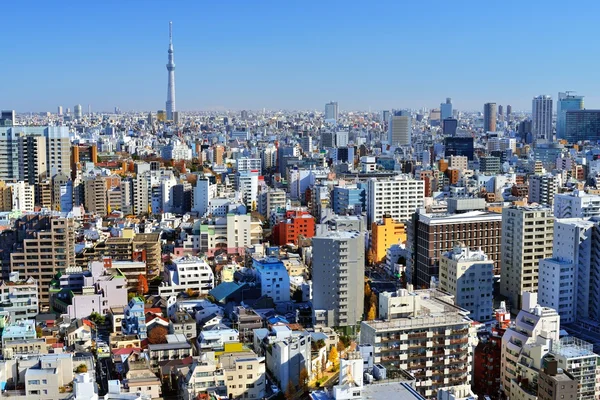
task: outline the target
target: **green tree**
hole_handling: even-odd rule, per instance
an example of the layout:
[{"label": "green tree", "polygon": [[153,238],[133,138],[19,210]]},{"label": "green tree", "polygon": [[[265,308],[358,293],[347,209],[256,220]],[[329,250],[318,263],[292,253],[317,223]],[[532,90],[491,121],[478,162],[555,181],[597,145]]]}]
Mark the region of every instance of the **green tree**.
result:
[{"label": "green tree", "polygon": [[36,329],[36,336],[37,338],[41,338],[43,335],[43,331],[41,327],[40,326],[36,326],[35,331]]}]

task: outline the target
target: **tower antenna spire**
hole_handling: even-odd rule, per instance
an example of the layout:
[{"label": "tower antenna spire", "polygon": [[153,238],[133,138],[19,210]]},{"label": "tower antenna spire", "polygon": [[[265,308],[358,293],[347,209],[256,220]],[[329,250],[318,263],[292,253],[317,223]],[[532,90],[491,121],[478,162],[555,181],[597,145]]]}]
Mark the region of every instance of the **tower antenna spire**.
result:
[{"label": "tower antenna spire", "polygon": [[172,44],[172,21],[170,21],[169,24],[169,42],[171,46]]}]

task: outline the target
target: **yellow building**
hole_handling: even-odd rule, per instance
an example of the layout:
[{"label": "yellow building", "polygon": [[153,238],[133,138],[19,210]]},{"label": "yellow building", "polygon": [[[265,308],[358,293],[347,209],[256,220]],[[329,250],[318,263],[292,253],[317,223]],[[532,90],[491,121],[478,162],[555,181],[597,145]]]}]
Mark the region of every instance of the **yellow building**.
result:
[{"label": "yellow building", "polygon": [[0,211],[12,211],[12,191],[11,187],[6,185],[6,182],[2,181],[0,181]]},{"label": "yellow building", "polygon": [[374,254],[373,262],[382,262],[386,254],[386,252],[392,245],[406,242],[407,238],[406,232],[406,228],[404,224],[396,221],[389,215],[384,215],[381,223],[373,222],[372,227],[372,245],[371,247]]}]

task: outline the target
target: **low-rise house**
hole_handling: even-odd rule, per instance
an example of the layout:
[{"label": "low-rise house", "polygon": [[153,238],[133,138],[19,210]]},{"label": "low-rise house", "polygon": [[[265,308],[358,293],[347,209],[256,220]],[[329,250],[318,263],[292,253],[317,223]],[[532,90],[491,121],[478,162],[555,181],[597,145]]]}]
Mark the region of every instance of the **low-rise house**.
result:
[{"label": "low-rise house", "polygon": [[226,343],[235,342],[239,342],[239,332],[234,329],[222,329],[218,328],[218,329],[207,330],[203,330],[198,337],[197,341],[198,349],[202,351],[214,351],[223,349]]},{"label": "low-rise house", "polygon": [[193,350],[192,346],[183,335],[178,335],[170,334],[166,336],[167,343],[157,344],[148,344],[148,351],[150,359],[151,368],[158,368],[160,360],[161,361],[169,360],[177,358],[184,358],[193,355]]},{"label": "low-rise house", "polygon": [[214,273],[206,261],[207,260],[194,256],[188,255],[173,259],[171,263],[165,264],[164,279],[158,289],[159,295],[163,296],[176,295],[190,291],[199,295],[206,295],[214,286]]},{"label": "low-rise house", "polygon": [[174,334],[183,334],[189,340],[197,337],[197,323],[188,312],[184,311],[177,311],[171,318],[170,328],[170,332]]}]

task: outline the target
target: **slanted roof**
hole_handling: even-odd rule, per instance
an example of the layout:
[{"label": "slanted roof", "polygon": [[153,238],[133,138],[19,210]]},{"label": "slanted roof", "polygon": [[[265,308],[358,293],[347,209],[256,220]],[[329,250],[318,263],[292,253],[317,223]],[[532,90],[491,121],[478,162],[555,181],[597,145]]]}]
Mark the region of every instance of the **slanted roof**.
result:
[{"label": "slanted roof", "polygon": [[228,297],[232,296],[235,292],[248,285],[245,283],[240,284],[236,282],[223,282],[210,291],[209,290],[209,294],[214,297],[217,302],[221,302],[225,301]]}]

